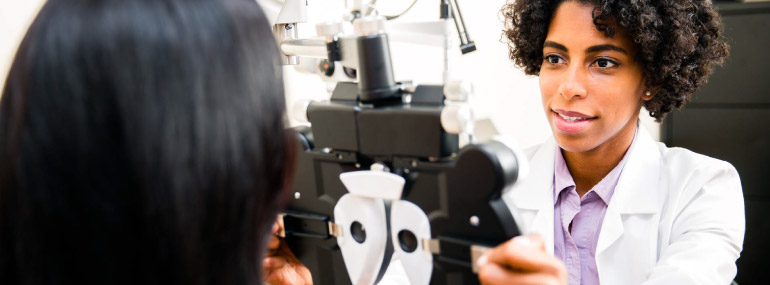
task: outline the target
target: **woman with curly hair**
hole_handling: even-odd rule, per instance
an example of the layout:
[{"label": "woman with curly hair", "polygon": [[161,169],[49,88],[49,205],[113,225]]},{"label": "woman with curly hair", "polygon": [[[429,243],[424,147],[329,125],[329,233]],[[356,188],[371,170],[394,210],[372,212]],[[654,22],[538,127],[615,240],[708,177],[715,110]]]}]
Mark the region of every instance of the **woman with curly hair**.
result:
[{"label": "woman with curly hair", "polygon": [[492,250],[479,260],[481,282],[487,284],[727,284],[736,274],[735,262],[741,251],[745,226],[742,191],[738,173],[729,163],[678,148],[669,148],[655,141],[637,121],[642,106],[659,122],[675,108],[681,108],[727,55],[727,46],[720,38],[721,21],[709,0],[626,1],[598,0],[567,1],[518,0],[503,7],[511,59],[528,74],[539,76],[543,107],[552,130],[553,139],[528,151],[533,175],[506,193],[506,201],[515,213],[522,231],[533,234],[513,239]]}]

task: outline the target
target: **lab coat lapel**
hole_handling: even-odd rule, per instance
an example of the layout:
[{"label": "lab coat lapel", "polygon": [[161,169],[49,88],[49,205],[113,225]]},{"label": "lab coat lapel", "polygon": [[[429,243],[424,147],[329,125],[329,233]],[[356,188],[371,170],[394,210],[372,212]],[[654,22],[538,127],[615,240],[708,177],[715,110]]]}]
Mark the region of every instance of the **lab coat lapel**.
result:
[{"label": "lab coat lapel", "polygon": [[611,201],[605,214],[602,226],[597,244],[596,255],[598,256],[608,248],[613,243],[620,238],[624,231],[621,214],[617,210],[615,206],[614,208]]},{"label": "lab coat lapel", "polygon": [[538,233],[544,238],[547,250],[552,253],[554,242],[554,213],[553,208],[554,202],[553,195],[554,151],[556,147],[556,142],[551,138],[545,143],[539,146],[534,152],[530,160],[530,169],[529,176],[518,182],[510,192],[505,195],[511,200],[507,201],[509,205],[514,204],[519,216],[516,219],[523,233]]},{"label": "lab coat lapel", "polygon": [[[623,215],[644,214],[653,214],[658,211],[657,198],[659,185],[661,164],[661,156],[655,142],[643,126],[639,126],[636,141],[629,151],[629,155],[604,218],[598,241],[596,254],[598,264],[602,260],[608,260],[600,257],[608,248],[623,236],[626,231],[625,227],[635,227],[631,224],[624,224]],[[534,151],[530,160],[530,175],[517,183],[513,188],[504,195],[508,204],[513,206],[516,220],[523,233],[540,233],[545,240],[547,250],[553,254],[554,232],[554,199],[553,195],[554,153],[556,142],[552,138]],[[648,250],[656,245],[645,246],[640,244],[627,250]],[[649,232],[646,234],[654,236],[656,232]]]},{"label": "lab coat lapel", "polygon": [[[602,254],[624,235],[626,231],[624,227],[645,229],[650,225],[633,224],[635,223],[648,223],[650,219],[628,219],[624,222],[623,215],[652,214],[658,212],[658,205],[657,190],[659,186],[661,163],[661,155],[655,142],[643,126],[639,126],[636,140],[629,150],[629,155],[605,215],[598,240],[596,254],[598,263],[601,259]],[[625,250],[649,250],[645,244],[623,249]],[[654,231],[643,234],[655,235]],[[640,237],[632,237],[635,239]]]}]

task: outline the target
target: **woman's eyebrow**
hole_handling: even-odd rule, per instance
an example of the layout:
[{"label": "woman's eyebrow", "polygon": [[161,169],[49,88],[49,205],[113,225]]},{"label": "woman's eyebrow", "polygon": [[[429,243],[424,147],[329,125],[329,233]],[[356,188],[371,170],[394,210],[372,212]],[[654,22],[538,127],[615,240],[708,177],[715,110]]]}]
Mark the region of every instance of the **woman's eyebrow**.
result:
[{"label": "woman's eyebrow", "polygon": [[543,48],[548,47],[550,47],[561,50],[565,52],[568,52],[568,50],[564,45],[551,41],[545,41],[543,47]]},{"label": "woman's eyebrow", "polygon": [[610,50],[620,52],[625,54],[629,54],[626,50],[621,47],[609,44],[605,44],[601,45],[598,45],[592,46],[586,49],[584,53],[593,53],[597,52]]}]

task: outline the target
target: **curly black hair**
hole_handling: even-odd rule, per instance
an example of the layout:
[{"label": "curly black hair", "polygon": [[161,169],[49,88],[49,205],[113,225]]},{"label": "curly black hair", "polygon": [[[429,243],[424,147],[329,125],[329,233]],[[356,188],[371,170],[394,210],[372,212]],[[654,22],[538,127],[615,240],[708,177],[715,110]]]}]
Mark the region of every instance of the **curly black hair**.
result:
[{"label": "curly black hair", "polygon": [[[619,28],[625,30],[639,47],[635,59],[643,68],[646,85],[657,90],[656,96],[645,103],[645,107],[658,123],[675,108],[679,109],[690,100],[691,95],[704,83],[712,72],[714,65],[721,65],[728,54],[728,46],[721,37],[722,29],[720,17],[709,0],[638,0],[634,1],[622,0],[574,0],[583,3],[595,5],[594,12],[594,23],[599,31],[604,32],[607,37],[612,37],[616,32],[614,27],[604,24],[611,20]],[[538,75],[543,61],[543,46],[551,19],[557,8],[564,0],[516,0],[505,4],[501,11],[505,19],[504,35],[508,40],[510,58],[529,75]]]}]

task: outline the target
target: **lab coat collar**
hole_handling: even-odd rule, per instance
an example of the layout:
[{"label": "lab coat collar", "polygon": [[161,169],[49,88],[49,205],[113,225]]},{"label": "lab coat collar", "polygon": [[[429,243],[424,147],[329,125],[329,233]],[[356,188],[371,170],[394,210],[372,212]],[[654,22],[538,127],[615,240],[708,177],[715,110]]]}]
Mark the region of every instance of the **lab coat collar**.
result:
[{"label": "lab coat collar", "polygon": [[653,214],[657,212],[658,204],[657,200],[661,165],[661,155],[655,142],[644,127],[639,126],[637,136],[628,151],[628,159],[619,180],[612,198],[608,206],[597,242],[596,255],[598,257],[623,235],[625,230],[622,215]]},{"label": "lab coat collar", "polygon": [[[518,220],[519,226],[523,233],[537,233],[543,236],[547,251],[553,254],[554,244],[554,221],[553,190],[554,168],[554,157],[555,153],[553,150],[557,145],[554,139],[550,139],[534,149],[534,153],[530,159],[530,169],[529,176],[520,179],[506,196],[510,197],[509,204],[513,204],[517,211],[524,212],[529,212],[534,214],[534,219],[522,221]],[[527,154],[532,154],[532,150]]]},{"label": "lab coat collar", "polygon": [[[629,150],[629,156],[605,215],[597,246],[597,256],[606,249],[623,234],[624,230],[621,214],[651,214],[657,212],[657,190],[660,178],[661,160],[661,155],[655,142],[645,128],[640,124],[636,139]],[[530,160],[531,168],[530,175],[517,183],[510,193],[511,201],[518,210],[533,210],[537,211],[535,218],[527,228],[526,232],[534,232],[542,234],[546,242],[547,249],[552,253],[553,247],[554,221],[553,217],[554,211],[553,198],[554,160],[556,141],[552,138],[536,148]]]},{"label": "lab coat collar", "polygon": [[615,207],[618,212],[622,214],[649,214],[657,212],[658,208],[658,197],[657,197],[660,179],[660,173],[662,161],[662,157],[657,145],[648,132],[643,126],[639,126],[637,141],[634,142],[629,150],[629,156],[625,166],[620,177],[613,196],[608,207]]},{"label": "lab coat collar", "polygon": [[[656,143],[644,127],[640,125],[637,136],[629,151],[629,155],[610,203],[621,214],[647,213],[654,213],[657,208],[657,189],[660,177],[661,156]],[[554,150],[556,146],[555,139],[551,138],[536,149],[530,160],[530,175],[520,181],[513,190],[513,201],[518,209],[539,210],[546,207],[553,208],[553,200]]]},{"label": "lab coat collar", "polygon": [[555,154],[553,150],[557,145],[554,139],[551,138],[536,149],[530,161],[530,169],[529,176],[524,178],[518,182],[512,194],[514,198],[513,201],[518,209],[537,210],[545,208],[553,208],[553,192],[554,166],[554,156]]}]

